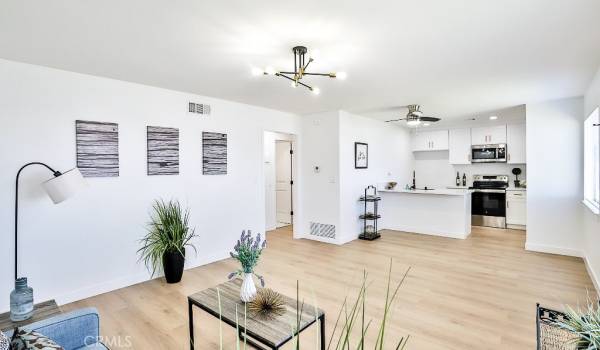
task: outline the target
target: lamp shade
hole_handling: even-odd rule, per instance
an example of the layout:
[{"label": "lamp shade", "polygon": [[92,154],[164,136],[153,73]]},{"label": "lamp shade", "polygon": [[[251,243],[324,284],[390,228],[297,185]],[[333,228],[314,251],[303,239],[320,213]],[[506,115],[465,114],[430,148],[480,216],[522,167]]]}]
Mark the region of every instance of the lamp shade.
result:
[{"label": "lamp shade", "polygon": [[84,188],[87,187],[87,183],[80,172],[78,168],[74,168],[59,175],[47,181],[42,184],[45,190],[54,203],[58,204],[71,197]]}]

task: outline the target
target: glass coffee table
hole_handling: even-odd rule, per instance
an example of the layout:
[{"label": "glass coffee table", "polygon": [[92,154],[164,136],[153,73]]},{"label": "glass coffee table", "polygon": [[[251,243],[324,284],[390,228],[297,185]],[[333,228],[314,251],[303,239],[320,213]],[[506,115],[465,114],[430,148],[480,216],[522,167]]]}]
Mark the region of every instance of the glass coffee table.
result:
[{"label": "glass coffee table", "polygon": [[221,301],[221,320],[236,329],[236,304],[238,309],[239,337],[243,340],[245,335],[248,344],[259,349],[278,349],[283,345],[293,339],[295,335],[299,334],[313,324],[318,323],[320,334],[320,349],[325,350],[325,315],[323,311],[305,303],[301,308],[302,314],[299,324],[299,330],[292,335],[292,327],[296,327],[298,323],[297,316],[297,303],[295,299],[282,295],[285,305],[285,313],[272,319],[253,318],[248,312],[246,322],[246,328],[244,328],[244,304],[240,299],[240,287],[242,282],[239,278],[188,296],[190,349],[194,349],[195,342],[194,337],[194,322],[193,311],[194,305],[219,320],[219,305],[217,291],[218,287]]}]

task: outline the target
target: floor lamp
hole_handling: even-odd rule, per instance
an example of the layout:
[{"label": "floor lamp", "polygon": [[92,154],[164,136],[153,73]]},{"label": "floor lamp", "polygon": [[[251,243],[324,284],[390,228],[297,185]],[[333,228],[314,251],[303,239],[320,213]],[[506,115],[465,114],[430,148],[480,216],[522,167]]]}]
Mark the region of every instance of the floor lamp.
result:
[{"label": "floor lamp", "polygon": [[19,193],[19,179],[22,171],[26,168],[32,165],[36,165],[44,167],[53,173],[54,177],[41,184],[55,205],[73,196],[87,185],[83,177],[77,168],[72,169],[63,173],[55,170],[46,164],[39,162],[30,162],[21,167],[17,173],[15,183],[15,210],[14,243],[14,267],[15,289],[10,296],[10,316],[12,321],[20,321],[25,320],[31,317],[33,313],[33,290],[27,286],[27,277],[18,277],[18,215]]}]

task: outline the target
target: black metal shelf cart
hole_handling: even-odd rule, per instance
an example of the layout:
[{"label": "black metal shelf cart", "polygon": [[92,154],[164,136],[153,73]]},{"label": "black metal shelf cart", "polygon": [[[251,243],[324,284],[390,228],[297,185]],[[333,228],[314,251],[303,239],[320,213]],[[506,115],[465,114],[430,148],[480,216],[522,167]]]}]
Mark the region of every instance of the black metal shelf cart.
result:
[{"label": "black metal shelf cart", "polygon": [[[368,240],[374,240],[381,237],[381,236],[378,230],[378,219],[382,217],[378,213],[378,204],[381,199],[377,194],[377,188],[371,185],[365,188],[364,195],[358,200],[364,203],[364,212],[359,217],[359,219],[363,220],[363,228],[362,232],[359,236],[359,239]],[[368,210],[372,207],[372,211]]]}]

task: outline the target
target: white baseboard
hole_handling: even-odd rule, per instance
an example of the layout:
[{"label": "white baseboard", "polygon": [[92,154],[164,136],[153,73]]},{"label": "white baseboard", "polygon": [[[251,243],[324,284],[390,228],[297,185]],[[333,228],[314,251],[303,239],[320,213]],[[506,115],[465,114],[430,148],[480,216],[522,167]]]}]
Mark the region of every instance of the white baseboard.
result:
[{"label": "white baseboard", "polygon": [[526,250],[531,251],[538,252],[555,254],[569,256],[578,257],[583,258],[584,257],[581,251],[575,249],[539,244],[526,242],[525,247]]},{"label": "white baseboard", "polygon": [[344,245],[345,244],[353,241],[358,239],[358,235],[360,234],[355,234],[355,235],[343,238],[344,239],[339,240],[338,244],[340,245]]},{"label": "white baseboard", "polygon": [[[156,277],[151,277],[149,272],[145,272],[136,274],[102,282],[69,292],[54,297],[58,305],[62,305],[88,298],[143,282],[150,280]],[[229,257],[229,251],[225,251],[207,256],[200,257],[196,259],[186,261],[186,270],[209,264],[218,261],[225,259]]]},{"label": "white baseboard", "polygon": [[138,274],[124,277],[102,282],[55,296],[54,298],[58,305],[62,305],[81,300],[98,295],[143,282],[151,279],[150,274],[145,272]]},{"label": "white baseboard", "polygon": [[297,238],[302,239],[304,239],[316,241],[324,243],[334,244],[337,245],[341,245],[341,243],[336,239],[334,239],[306,234],[299,237]]},{"label": "white baseboard", "polygon": [[593,283],[597,293],[600,294],[600,281],[598,278],[598,276],[593,269],[590,263],[589,262],[587,257],[584,257],[585,266],[589,276]]}]

